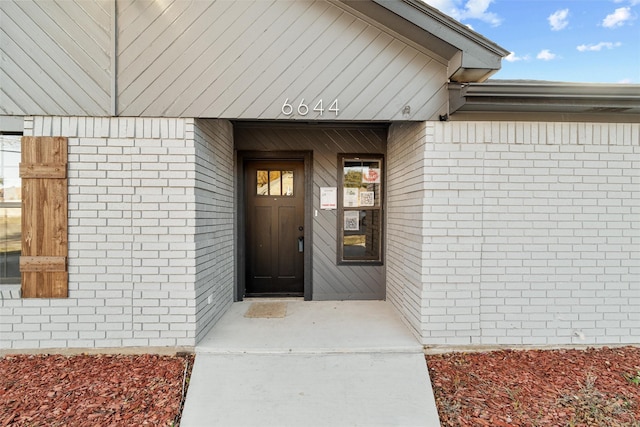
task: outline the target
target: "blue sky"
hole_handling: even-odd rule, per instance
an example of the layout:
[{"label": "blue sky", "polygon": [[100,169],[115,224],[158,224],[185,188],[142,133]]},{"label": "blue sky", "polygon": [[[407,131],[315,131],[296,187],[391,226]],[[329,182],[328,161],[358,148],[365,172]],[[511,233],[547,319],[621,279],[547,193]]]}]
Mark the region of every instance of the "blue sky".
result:
[{"label": "blue sky", "polygon": [[640,0],[423,0],[512,52],[502,63],[502,69],[491,78],[495,79],[524,79],[571,82],[640,83]]}]

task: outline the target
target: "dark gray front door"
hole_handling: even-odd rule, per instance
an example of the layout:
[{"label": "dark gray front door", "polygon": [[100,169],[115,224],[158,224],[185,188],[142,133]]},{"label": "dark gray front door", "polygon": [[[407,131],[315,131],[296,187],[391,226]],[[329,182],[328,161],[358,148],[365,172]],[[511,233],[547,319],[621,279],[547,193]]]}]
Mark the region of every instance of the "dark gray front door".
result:
[{"label": "dark gray front door", "polygon": [[289,160],[255,160],[245,162],[245,231],[246,258],[245,265],[245,296],[303,296],[304,289],[304,162]]}]

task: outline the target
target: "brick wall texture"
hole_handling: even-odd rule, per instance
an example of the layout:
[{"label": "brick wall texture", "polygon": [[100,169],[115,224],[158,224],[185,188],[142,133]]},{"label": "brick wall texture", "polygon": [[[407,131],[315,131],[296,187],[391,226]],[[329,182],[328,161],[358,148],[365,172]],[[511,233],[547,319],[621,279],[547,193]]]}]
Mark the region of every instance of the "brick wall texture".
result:
[{"label": "brick wall texture", "polygon": [[640,343],[640,124],[501,122],[429,123],[392,125],[388,150],[389,173],[387,294],[425,345],[547,345]]},{"label": "brick wall texture", "polygon": [[[232,149],[230,123],[213,121],[198,127],[193,119],[34,117],[25,120],[25,136],[69,136],[69,262],[69,299],[19,299],[14,293],[0,300],[0,348],[107,347],[134,346],[194,346],[197,335],[205,333],[231,302],[233,268],[229,260],[217,261],[218,250],[228,254],[233,245],[232,230]],[[220,142],[210,133],[212,129],[223,134]],[[207,179],[214,174],[225,175],[214,180]],[[229,289],[221,293],[221,285]],[[216,229],[221,223],[225,230]]]},{"label": "brick wall texture", "polygon": [[196,261],[196,274],[195,281],[197,316],[197,331],[196,342],[200,341],[226,310],[233,301],[233,293],[235,282],[235,229],[234,158],[233,131],[231,122],[221,120],[195,120],[196,164],[196,180],[195,185],[196,207],[195,251]]},{"label": "brick wall texture", "polygon": [[[547,345],[640,343],[640,124],[497,122],[395,123],[389,131],[386,254],[386,294],[424,345]],[[34,117],[25,120],[25,135],[69,136],[69,299],[20,299],[15,289],[0,290],[0,348],[17,348],[156,346],[195,346],[233,301],[235,238],[234,175],[232,123],[222,120],[126,118]]]}]

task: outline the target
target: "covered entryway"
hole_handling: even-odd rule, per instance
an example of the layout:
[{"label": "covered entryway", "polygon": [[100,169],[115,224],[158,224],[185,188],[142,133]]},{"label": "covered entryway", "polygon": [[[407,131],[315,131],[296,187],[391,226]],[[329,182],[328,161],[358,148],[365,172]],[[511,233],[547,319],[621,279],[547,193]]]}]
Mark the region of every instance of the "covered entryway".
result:
[{"label": "covered entryway", "polygon": [[[304,296],[305,300],[377,300],[385,298],[385,277],[383,257],[384,195],[381,188],[384,184],[383,176],[374,184],[362,184],[362,170],[366,168],[381,171],[387,143],[388,124],[289,123],[277,122],[234,122],[233,126],[234,144],[237,154],[237,202],[238,208],[237,301],[247,297]],[[366,240],[376,250],[381,259],[343,259],[343,246],[362,243],[353,239],[352,234],[364,235],[363,230],[372,231],[371,225],[376,225],[377,237]],[[361,202],[362,197],[353,197],[352,214],[356,214],[354,222],[345,233],[346,217],[340,209],[346,172],[356,170],[355,194],[370,195],[370,202]],[[321,203],[321,189],[333,189],[337,203],[329,209]],[[374,209],[378,221],[372,224],[369,218]],[[345,240],[346,233],[353,241]]]},{"label": "covered entryway", "polygon": [[264,160],[246,160],[244,167],[245,191],[244,195],[245,207],[245,246],[247,255],[245,269],[245,296],[304,296],[304,163],[300,160]]}]

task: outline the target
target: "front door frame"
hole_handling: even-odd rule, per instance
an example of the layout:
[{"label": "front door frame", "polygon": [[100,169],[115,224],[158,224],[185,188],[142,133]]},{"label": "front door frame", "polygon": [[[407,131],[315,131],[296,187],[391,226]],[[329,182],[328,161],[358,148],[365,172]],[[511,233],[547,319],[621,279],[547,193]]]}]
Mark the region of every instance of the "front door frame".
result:
[{"label": "front door frame", "polygon": [[236,206],[238,206],[237,225],[238,233],[236,243],[236,261],[237,283],[234,294],[234,301],[242,301],[245,293],[245,262],[246,258],[245,221],[246,206],[245,193],[245,161],[264,160],[275,161],[279,160],[288,161],[302,161],[304,165],[304,237],[304,300],[312,300],[312,250],[313,196],[312,151],[237,151],[236,184]]}]

